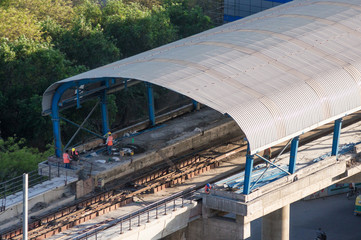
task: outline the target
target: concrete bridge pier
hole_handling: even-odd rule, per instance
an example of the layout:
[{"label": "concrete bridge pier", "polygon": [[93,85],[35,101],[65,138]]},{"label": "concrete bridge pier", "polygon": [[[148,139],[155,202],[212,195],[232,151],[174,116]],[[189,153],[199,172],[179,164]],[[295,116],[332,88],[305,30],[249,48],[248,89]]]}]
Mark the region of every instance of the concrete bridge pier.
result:
[{"label": "concrete bridge pier", "polygon": [[250,237],[250,222],[245,222],[245,217],[237,214],[235,218],[223,217],[228,213],[205,207],[202,204],[202,216],[203,234],[202,239],[206,239],[210,240],[219,239],[242,240]]},{"label": "concrete bridge pier", "polygon": [[289,240],[290,218],[290,205],[287,205],[283,207],[262,217],[262,240]]}]

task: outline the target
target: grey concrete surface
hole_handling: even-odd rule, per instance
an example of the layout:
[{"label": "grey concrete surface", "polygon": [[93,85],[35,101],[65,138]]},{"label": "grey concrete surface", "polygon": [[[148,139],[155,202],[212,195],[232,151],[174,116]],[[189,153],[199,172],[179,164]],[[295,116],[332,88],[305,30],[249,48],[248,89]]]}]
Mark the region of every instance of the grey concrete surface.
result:
[{"label": "grey concrete surface", "polygon": [[[313,240],[316,236],[316,230],[320,227],[327,233],[327,240],[357,240],[361,239],[361,216],[354,216],[353,214],[355,198],[348,200],[345,194],[337,195],[313,200],[301,201],[291,204],[290,223],[290,240]],[[262,219],[257,219],[251,223],[251,236],[248,240],[261,240],[261,231]]]}]

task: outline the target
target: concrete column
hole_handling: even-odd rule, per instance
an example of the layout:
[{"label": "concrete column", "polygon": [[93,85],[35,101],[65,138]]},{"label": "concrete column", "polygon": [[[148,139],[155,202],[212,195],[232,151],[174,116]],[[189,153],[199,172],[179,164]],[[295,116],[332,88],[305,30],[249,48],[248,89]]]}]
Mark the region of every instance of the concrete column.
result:
[{"label": "concrete column", "polygon": [[245,221],[245,217],[240,215],[236,215],[236,220],[238,231],[239,229],[238,235],[240,238],[241,239],[246,239],[250,237],[251,235],[251,223]]},{"label": "concrete column", "polygon": [[262,240],[289,240],[290,212],[290,205],[286,205],[286,206],[267,215],[263,216],[262,221]]}]

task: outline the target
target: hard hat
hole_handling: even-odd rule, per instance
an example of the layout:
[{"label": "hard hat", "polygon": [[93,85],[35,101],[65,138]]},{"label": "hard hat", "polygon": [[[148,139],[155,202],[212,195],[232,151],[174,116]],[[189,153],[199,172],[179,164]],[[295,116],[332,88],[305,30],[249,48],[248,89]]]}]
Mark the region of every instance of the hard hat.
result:
[{"label": "hard hat", "polygon": [[112,132],[108,132],[109,136],[111,133]]},{"label": "hard hat", "polygon": [[75,151],[75,148],[72,148],[72,151]]}]

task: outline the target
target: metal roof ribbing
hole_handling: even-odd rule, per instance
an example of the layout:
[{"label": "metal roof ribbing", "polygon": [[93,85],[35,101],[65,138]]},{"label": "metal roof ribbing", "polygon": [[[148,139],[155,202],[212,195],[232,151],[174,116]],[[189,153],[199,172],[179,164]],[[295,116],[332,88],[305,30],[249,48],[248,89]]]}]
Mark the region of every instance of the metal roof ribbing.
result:
[{"label": "metal roof ribbing", "polygon": [[302,0],[288,3],[251,16],[160,47],[69,78],[53,84],[45,91],[43,99],[43,111],[50,110],[53,92],[64,82],[96,78],[130,78],[153,83],[183,94],[222,113],[227,113],[235,120],[246,135],[250,144],[252,154],[308,131],[316,127],[361,109],[361,0],[339,1]]}]

